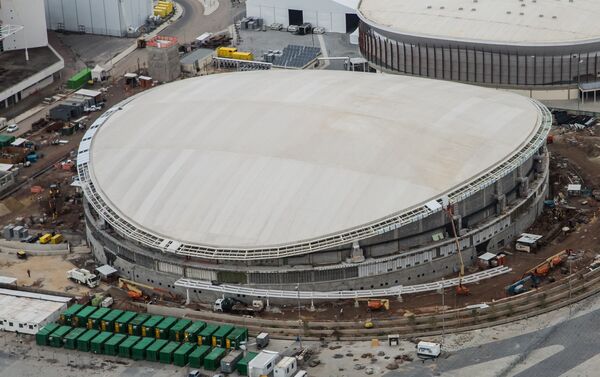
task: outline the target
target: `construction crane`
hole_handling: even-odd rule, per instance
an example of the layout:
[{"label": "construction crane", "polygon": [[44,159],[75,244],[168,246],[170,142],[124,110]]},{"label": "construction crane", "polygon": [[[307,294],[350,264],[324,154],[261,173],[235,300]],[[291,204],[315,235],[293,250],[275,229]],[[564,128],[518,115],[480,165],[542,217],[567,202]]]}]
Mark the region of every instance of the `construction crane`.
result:
[{"label": "construction crane", "polygon": [[445,210],[445,211],[450,220],[454,237],[456,249],[459,257],[460,266],[459,277],[459,282],[456,288],[456,293],[459,295],[469,295],[469,288],[462,284],[462,280],[464,276],[464,263],[461,250],[458,233],[456,227],[454,219],[454,213],[452,205],[449,203]]}]

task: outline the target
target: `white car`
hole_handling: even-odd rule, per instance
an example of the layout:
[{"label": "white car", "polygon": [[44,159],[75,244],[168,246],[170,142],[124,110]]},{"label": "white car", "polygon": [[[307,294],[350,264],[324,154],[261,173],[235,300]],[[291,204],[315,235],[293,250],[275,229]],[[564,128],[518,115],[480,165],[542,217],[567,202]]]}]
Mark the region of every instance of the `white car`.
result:
[{"label": "white car", "polygon": [[18,126],[17,124],[13,124],[9,125],[6,129],[6,132],[11,133],[17,131],[19,127]]}]

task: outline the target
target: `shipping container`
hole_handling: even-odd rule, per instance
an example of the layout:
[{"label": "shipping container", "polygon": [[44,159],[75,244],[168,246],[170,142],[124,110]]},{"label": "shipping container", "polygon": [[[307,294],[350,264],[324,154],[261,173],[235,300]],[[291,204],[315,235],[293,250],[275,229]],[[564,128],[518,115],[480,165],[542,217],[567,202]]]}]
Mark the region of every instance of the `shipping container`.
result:
[{"label": "shipping container", "polygon": [[192,368],[199,368],[203,367],[204,362],[204,358],[209,354],[211,350],[210,346],[206,345],[201,345],[192,351],[192,352],[189,356],[189,366]]},{"label": "shipping container", "polygon": [[49,341],[48,340],[51,333],[57,329],[60,325],[59,325],[55,323],[50,323],[46,325],[41,329],[40,329],[36,335],[36,344],[41,346],[45,346],[49,345]]},{"label": "shipping container", "polygon": [[237,48],[231,47],[218,47],[216,53],[217,51],[217,56],[221,58],[232,58],[234,52],[235,53],[237,50]]},{"label": "shipping container", "polygon": [[134,345],[131,351],[131,358],[134,360],[144,360],[145,358],[145,353],[146,349],[156,340],[154,338],[150,338],[146,337],[147,338],[142,338],[139,342]]},{"label": "shipping container", "polygon": [[91,340],[90,344],[91,352],[98,354],[100,354],[104,353],[104,345],[113,334],[114,333],[106,332],[100,332],[96,337]]},{"label": "shipping container", "polygon": [[110,311],[107,315],[102,318],[100,328],[102,331],[106,331],[115,332],[115,323],[118,318],[123,314],[122,310],[115,309]]},{"label": "shipping container", "polygon": [[222,358],[220,364],[222,373],[230,374],[234,372],[237,364],[243,357],[243,351],[239,350],[235,350],[231,352],[226,356]]},{"label": "shipping container", "polygon": [[199,344],[198,340],[198,336],[201,331],[206,327],[206,323],[201,321],[199,321],[192,323],[184,332],[184,341]]},{"label": "shipping container", "polygon": [[204,368],[212,371],[217,370],[220,366],[220,362],[222,358],[226,355],[227,351],[223,348],[216,347],[212,349],[212,351],[205,357],[204,362]]},{"label": "shipping container", "polygon": [[280,354],[277,352],[266,350],[262,351],[254,358],[248,363],[248,376],[259,376],[266,375],[272,377],[274,369],[277,363],[281,358]]},{"label": "shipping container", "polygon": [[114,356],[118,355],[119,351],[119,345],[128,337],[124,334],[116,334],[112,333],[114,334],[108,339],[104,345],[104,353],[107,355]]},{"label": "shipping container", "polygon": [[87,326],[87,322],[89,318],[98,308],[90,306],[87,306],[83,308],[73,317],[72,316],[71,325],[74,327],[85,327]]},{"label": "shipping container", "polygon": [[199,333],[198,338],[198,344],[201,345],[208,345],[210,346],[212,342],[212,335],[219,329],[219,325],[209,324]]},{"label": "shipping container", "polygon": [[170,331],[171,327],[173,327],[178,320],[177,318],[173,317],[165,317],[161,322],[156,325],[155,330],[155,338],[158,339],[169,339]]},{"label": "shipping container", "polygon": [[63,345],[63,340],[66,335],[72,330],[72,327],[68,326],[60,326],[51,333],[48,339],[49,345],[53,347],[62,347]]},{"label": "shipping container", "polygon": [[80,328],[75,328],[64,337],[64,348],[69,349],[76,349],[77,347],[77,339],[87,330],[84,328],[78,327]]},{"label": "shipping container", "polygon": [[156,327],[164,318],[163,316],[154,315],[149,318],[142,324],[141,329],[141,335],[144,337],[155,337],[155,333]]},{"label": "shipping container", "polygon": [[80,71],[69,79],[67,83],[67,87],[70,89],[74,89],[75,90],[80,88],[86,84],[90,79],[91,81],[91,70],[88,68],[84,68],[84,69]]},{"label": "shipping container", "polygon": [[237,51],[239,52],[233,52],[232,55],[232,59],[241,60],[245,60],[250,61],[254,60],[253,55],[251,52],[241,52]]},{"label": "shipping container", "polygon": [[182,367],[188,364],[190,353],[198,346],[192,343],[184,343],[173,353],[173,363],[178,366]]},{"label": "shipping container", "polygon": [[170,328],[169,335],[169,339],[173,341],[181,342],[184,341],[184,335],[185,329],[187,329],[192,323],[192,321],[187,319],[180,319]]},{"label": "shipping container", "polygon": [[100,330],[101,328],[101,321],[111,310],[108,308],[101,307],[96,310],[88,319],[87,326],[88,329],[96,329]]},{"label": "shipping container", "polygon": [[248,376],[248,363],[258,355],[258,353],[252,352],[247,352],[246,356],[243,357],[238,363],[236,368],[240,376]]},{"label": "shipping container", "polygon": [[180,343],[171,341],[171,342],[166,343],[168,344],[162,348],[159,353],[160,357],[160,363],[169,364],[173,362],[173,355],[174,353],[180,345]]},{"label": "shipping container", "polygon": [[277,364],[274,369],[274,377],[291,377],[295,375],[298,366],[296,357],[283,357]]},{"label": "shipping container", "polygon": [[74,304],[67,309],[62,313],[61,314],[59,319],[59,323],[63,325],[71,325],[71,321],[72,317],[80,311],[84,306],[80,304]]},{"label": "shipping container", "polygon": [[132,350],[132,349],[142,338],[138,336],[127,336],[127,337],[119,346],[119,355],[120,357],[131,358]]},{"label": "shipping container", "polygon": [[231,348],[235,349],[239,349],[242,343],[247,341],[248,335],[248,329],[244,327],[236,327],[231,333],[227,335],[226,340],[226,347],[227,349]]},{"label": "shipping container", "polygon": [[234,330],[234,326],[230,325],[222,325],[212,336],[212,340],[211,344],[214,348],[215,347],[225,348],[226,342],[226,337]]},{"label": "shipping container", "polygon": [[161,349],[165,346],[166,346],[169,341],[164,339],[158,339],[149,346],[146,350],[146,360],[156,362],[158,362],[160,357],[159,353]]},{"label": "shipping container", "polygon": [[150,317],[150,315],[146,314],[137,314],[129,323],[127,333],[130,335],[134,335],[141,336],[142,334],[142,329],[144,322],[146,322]]},{"label": "shipping container", "polygon": [[114,327],[114,332],[119,333],[128,334],[128,325],[138,314],[134,312],[129,311],[125,311],[121,316],[119,316],[115,322]]},{"label": "shipping container", "polygon": [[77,349],[80,351],[84,352],[88,352],[90,349],[90,344],[91,340],[97,336],[100,332],[97,330],[93,329],[89,329],[84,333],[77,339]]}]

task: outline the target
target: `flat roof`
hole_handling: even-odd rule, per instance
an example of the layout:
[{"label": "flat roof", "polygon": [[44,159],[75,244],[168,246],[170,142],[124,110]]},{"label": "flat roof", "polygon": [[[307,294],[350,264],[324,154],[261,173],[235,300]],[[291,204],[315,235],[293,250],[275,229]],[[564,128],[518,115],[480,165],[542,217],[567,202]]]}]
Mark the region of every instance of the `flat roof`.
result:
[{"label": "flat roof", "polygon": [[57,302],[62,303],[66,303],[70,302],[73,298],[63,296],[51,295],[43,294],[32,292],[10,289],[0,288],[0,295],[28,298],[46,301]]},{"label": "flat roof", "polygon": [[562,44],[600,40],[600,25],[597,21],[600,17],[600,2],[596,0],[546,0],[528,1],[506,0],[481,0],[477,2],[461,0],[362,0],[359,6],[359,12],[367,19],[381,26],[387,27],[399,33],[445,39],[526,45]]},{"label": "flat roof", "polygon": [[265,71],[213,75],[179,81],[147,91],[120,105],[96,132],[92,140],[89,154],[90,176],[98,193],[111,209],[138,228],[175,240],[168,248],[176,250],[180,242],[223,247],[257,247],[285,244],[348,230],[428,202],[499,165],[526,145],[540,126],[543,115],[532,100],[512,93],[449,82],[391,75],[326,71]]},{"label": "flat roof", "polygon": [[0,92],[6,90],[57,62],[61,59],[48,47],[40,47],[36,48],[28,49],[29,57],[29,61],[26,61],[24,50],[15,50],[0,52],[0,85]]},{"label": "flat roof", "polygon": [[65,303],[49,301],[31,298],[6,295],[0,293],[0,318],[12,322],[18,323],[37,324],[41,323],[54,313],[66,307]]}]

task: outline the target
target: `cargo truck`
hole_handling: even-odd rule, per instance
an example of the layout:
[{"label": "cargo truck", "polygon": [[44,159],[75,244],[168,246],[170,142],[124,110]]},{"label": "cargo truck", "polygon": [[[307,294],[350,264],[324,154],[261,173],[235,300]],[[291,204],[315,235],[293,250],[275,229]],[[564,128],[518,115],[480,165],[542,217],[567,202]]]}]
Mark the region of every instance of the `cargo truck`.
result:
[{"label": "cargo truck", "polygon": [[158,339],[169,339],[171,326],[172,328],[178,320],[177,318],[173,317],[165,317],[155,328],[155,338]]},{"label": "cargo truck", "polygon": [[243,357],[243,351],[239,350],[235,350],[230,352],[227,356],[223,357],[220,362],[221,371],[226,374],[233,373],[238,363]]},{"label": "cargo truck", "polygon": [[184,338],[183,340],[187,342],[198,343],[198,336],[202,330],[206,327],[206,323],[201,321],[199,321],[192,323],[184,332]]},{"label": "cargo truck", "polygon": [[215,301],[213,305],[213,311],[218,312],[233,313],[238,314],[251,315],[259,313],[264,310],[264,302],[261,300],[253,300],[252,305],[248,305],[238,300],[231,298],[228,297],[224,298],[220,298]]},{"label": "cargo truck", "polygon": [[190,343],[184,343],[173,353],[173,361],[174,365],[183,367],[187,365],[189,361],[189,355],[196,349],[197,345]]},{"label": "cargo truck", "polygon": [[99,276],[96,275],[85,269],[75,268],[67,271],[67,278],[79,284],[86,285],[90,288],[96,288],[99,284]]},{"label": "cargo truck", "polygon": [[79,312],[85,306],[78,304],[74,304],[71,306],[62,313],[61,314],[59,318],[59,323],[63,325],[71,325],[71,318]]},{"label": "cargo truck", "polygon": [[169,333],[169,339],[172,341],[182,342],[184,339],[185,329],[192,325],[192,321],[187,319],[180,319],[170,328]]},{"label": "cargo truck", "polygon": [[207,345],[198,345],[190,354],[188,358],[189,362],[189,366],[193,368],[199,368],[203,367],[205,357],[211,352],[211,347]]},{"label": "cargo truck", "polygon": [[117,333],[129,334],[128,330],[128,326],[129,324],[138,314],[134,312],[129,311],[125,311],[122,315],[117,318],[114,324],[114,332]]}]

